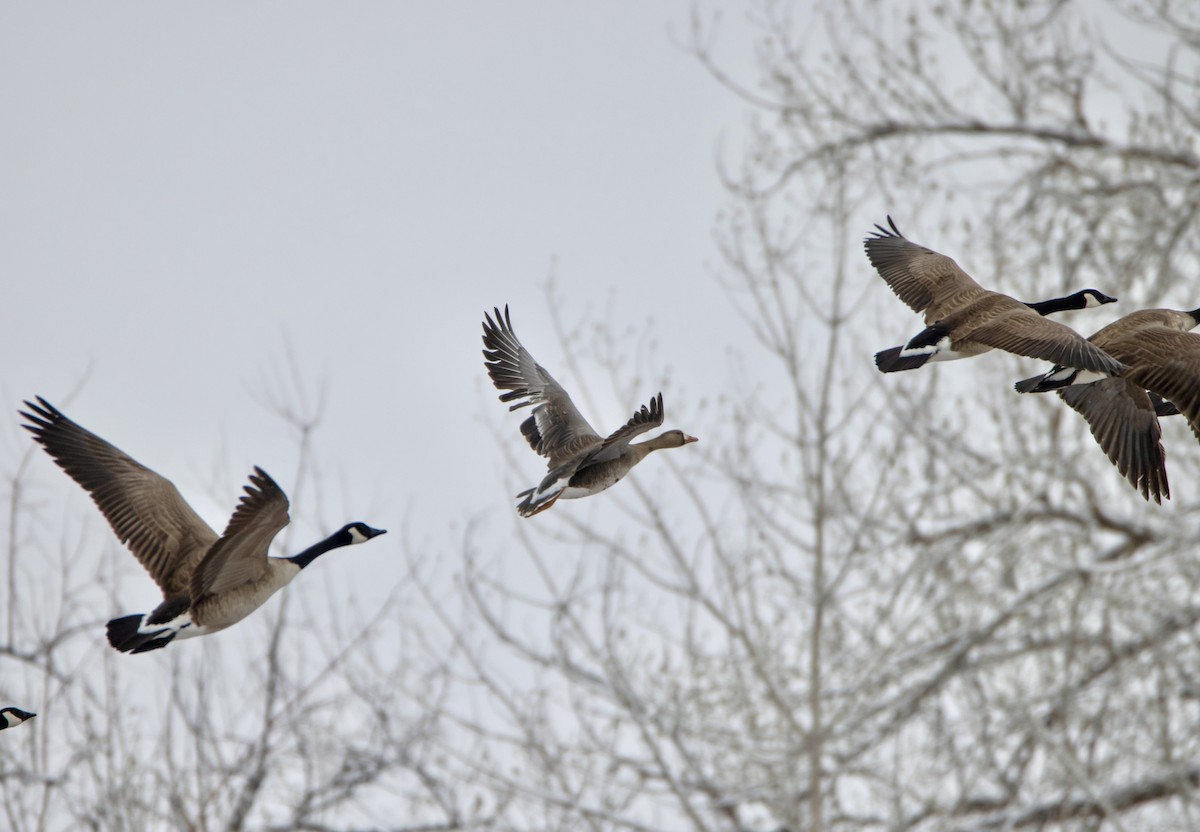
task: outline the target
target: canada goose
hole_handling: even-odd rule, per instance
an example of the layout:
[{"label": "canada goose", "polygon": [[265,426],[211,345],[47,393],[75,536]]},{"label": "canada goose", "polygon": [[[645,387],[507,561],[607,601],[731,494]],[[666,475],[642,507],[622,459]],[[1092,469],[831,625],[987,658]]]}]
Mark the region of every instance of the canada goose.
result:
[{"label": "canada goose", "polygon": [[1116,300],[1091,288],[1063,298],[1027,304],[1006,295],[983,289],[950,258],[905,239],[889,215],[890,230],[881,227],[863,242],[871,263],[896,294],[915,311],[925,313],[926,329],[903,346],[880,351],[874,358],[882,373],[914,369],[930,361],[951,360],[975,356],[996,348],[1027,357],[1039,358],[1108,375],[1118,375],[1124,366],[1070,328],[1041,316],[1054,312],[1111,303]]},{"label": "canada goose", "polygon": [[386,532],[358,522],[351,523],[297,555],[285,559],[266,556],[272,539],[289,523],[288,500],[281,488],[257,466],[224,532],[219,537],[193,510],[170,481],[145,467],[108,442],[75,423],[39,396],[36,404],[26,401],[29,412],[19,411],[31,423],[23,425],[67,473],[90,494],[120,540],[127,545],[162,590],[165,600],[151,613],[124,616],[107,622],[108,641],[117,651],[139,653],[163,647],[173,640],[205,635],[229,627],[253,612],[321,554],[339,547],[361,543]]},{"label": "canada goose", "polygon": [[571,499],[593,495],[610,487],[653,450],[679,447],[699,440],[678,430],[671,430],[644,442],[630,444],[633,438],[664,423],[664,413],[661,392],[644,406],[623,426],[605,438],[601,437],[579,412],[566,392],[520,343],[514,334],[507,306],[503,315],[494,307],[495,320],[485,312],[483,343],[486,368],[496,388],[509,391],[498,396],[503,403],[519,399],[509,410],[533,405],[533,413],[521,424],[521,431],[535,452],[548,458],[548,473],[538,486],[521,492],[518,511],[524,518],[548,509],[558,498]]},{"label": "canada goose", "polygon": [[35,713],[28,712],[14,707],[5,707],[0,709],[0,730],[16,726],[37,716]]},{"label": "canada goose", "polygon": [[1121,474],[1148,500],[1152,498],[1159,503],[1170,496],[1158,417],[1181,413],[1187,418],[1194,434],[1200,439],[1200,335],[1189,332],[1200,323],[1200,310],[1149,309],[1133,312],[1098,330],[1089,340],[1130,367],[1121,378],[1109,378],[1058,364],[1045,374],[1017,382],[1014,389],[1025,394],[1057,390],[1062,399],[1085,418],[1094,437]]}]

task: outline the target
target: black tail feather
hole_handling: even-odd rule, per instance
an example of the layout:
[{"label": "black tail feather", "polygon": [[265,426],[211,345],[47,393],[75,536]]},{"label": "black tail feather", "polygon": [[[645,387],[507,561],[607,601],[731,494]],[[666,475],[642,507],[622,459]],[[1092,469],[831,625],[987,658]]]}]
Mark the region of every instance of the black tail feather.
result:
[{"label": "black tail feather", "polygon": [[175,633],[169,635],[161,638],[157,637],[153,637],[133,648],[130,652],[134,654],[142,653],[157,649],[163,648],[175,638]]},{"label": "black tail feather", "polygon": [[523,517],[530,517],[548,509],[554,504],[562,493],[561,489],[553,494],[549,499],[543,497],[543,501],[535,504],[534,499],[536,489],[528,489],[516,495],[519,498],[523,498],[517,507],[519,514]]},{"label": "black tail feather", "polygon": [[1155,410],[1156,416],[1161,417],[1166,417],[1174,415],[1180,415],[1181,412],[1176,405],[1160,396],[1152,391],[1147,391]]},{"label": "black tail feather", "polygon": [[166,646],[175,636],[174,632],[166,637],[161,637],[162,630],[150,633],[138,632],[144,616],[139,613],[110,620],[107,624],[107,637],[111,646],[121,652],[138,653],[160,648]]},{"label": "black tail feather", "polygon": [[1019,393],[1042,393],[1062,389],[1070,386],[1078,373],[1059,379],[1049,377],[1056,374],[1057,370],[1050,373],[1028,378],[1014,383],[1014,389]]},{"label": "black tail feather", "polygon": [[928,362],[933,353],[923,353],[901,357],[901,353],[906,347],[895,347],[875,353],[875,363],[880,371],[886,373],[916,369]]},{"label": "black tail feather", "polygon": [[1038,392],[1037,388],[1044,379],[1045,375],[1039,375],[1034,377],[1029,378],[1019,381],[1014,384],[1014,389],[1019,393],[1025,393]]}]

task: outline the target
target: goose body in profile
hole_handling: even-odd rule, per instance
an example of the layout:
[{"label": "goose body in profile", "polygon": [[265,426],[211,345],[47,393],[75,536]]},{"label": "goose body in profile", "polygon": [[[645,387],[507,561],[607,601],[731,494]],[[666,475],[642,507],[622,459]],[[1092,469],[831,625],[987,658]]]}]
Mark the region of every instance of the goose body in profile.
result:
[{"label": "goose body in profile", "polygon": [[229,627],[249,615],[323,553],[339,547],[361,543],[386,532],[359,522],[350,523],[297,555],[286,558],[267,557],[271,540],[289,523],[288,500],[282,489],[261,469],[256,467],[236,509],[220,536],[199,517],[170,481],[150,470],[103,439],[75,423],[39,396],[36,404],[26,400],[25,427],[61,467],[90,494],[119,539],[126,544],[163,592],[164,601],[150,613],[124,616],[107,622],[109,644],[121,652],[139,653],[161,648],[174,640],[210,634]]},{"label": "goose body in profile", "polygon": [[863,242],[872,265],[898,296],[915,311],[925,314],[926,328],[903,346],[877,352],[875,361],[882,373],[915,369],[929,362],[971,357],[996,349],[1096,372],[1107,376],[1118,375],[1124,366],[1069,327],[1043,317],[1054,312],[1098,306],[1117,300],[1094,289],[1086,289],[1068,296],[1035,303],[1024,303],[1004,294],[984,289],[950,258],[905,239],[889,215],[889,230],[877,225],[877,230]]},{"label": "goose body in profile", "polygon": [[518,512],[525,518],[550,508],[558,499],[572,499],[593,495],[611,487],[652,451],[678,447],[699,440],[678,430],[668,431],[644,442],[632,443],[633,438],[663,424],[665,418],[661,393],[640,409],[625,425],[606,437],[601,437],[576,408],[568,394],[522,345],[514,334],[507,306],[503,314],[495,307],[495,318],[485,312],[483,341],[486,368],[496,388],[505,391],[499,398],[504,402],[517,400],[510,410],[532,405],[532,414],[521,424],[521,431],[535,452],[548,458],[548,472],[538,486],[519,493]]},{"label": "goose body in profile", "polygon": [[1183,413],[1196,436],[1200,440],[1200,336],[1190,331],[1200,323],[1200,310],[1148,309],[1130,313],[1096,332],[1089,340],[1129,367],[1121,378],[1110,378],[1059,364],[1044,374],[1017,382],[1016,391],[1026,393],[1057,391],[1063,400],[1086,419],[1093,436],[1117,469],[1144,498],[1159,503],[1170,495],[1158,417]]},{"label": "goose body in profile", "polygon": [[29,712],[13,707],[4,707],[0,709],[0,730],[16,726],[37,716],[37,714]]}]

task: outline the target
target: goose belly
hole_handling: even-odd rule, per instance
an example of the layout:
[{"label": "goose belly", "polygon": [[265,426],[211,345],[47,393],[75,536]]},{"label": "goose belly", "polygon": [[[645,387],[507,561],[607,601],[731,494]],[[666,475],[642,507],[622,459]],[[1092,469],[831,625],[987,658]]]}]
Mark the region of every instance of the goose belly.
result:
[{"label": "goose belly", "polygon": [[224,629],[242,620],[263,605],[274,594],[289,583],[300,572],[299,567],[285,561],[282,566],[276,566],[277,559],[272,558],[272,569],[258,581],[242,585],[219,595],[210,596],[193,605],[189,612],[197,630],[193,635],[200,635]]},{"label": "goose belly", "polygon": [[576,473],[571,479],[560,495],[560,499],[570,499],[586,497],[603,491],[611,487],[621,480],[628,470],[628,466],[609,464],[590,467]]}]

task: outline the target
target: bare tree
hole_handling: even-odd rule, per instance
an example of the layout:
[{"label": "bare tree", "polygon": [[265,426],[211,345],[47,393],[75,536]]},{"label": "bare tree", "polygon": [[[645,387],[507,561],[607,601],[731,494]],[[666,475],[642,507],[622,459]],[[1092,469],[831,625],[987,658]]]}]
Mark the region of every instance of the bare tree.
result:
[{"label": "bare tree", "polygon": [[[610,495],[599,515],[560,511],[555,522],[517,525],[508,547],[482,535],[466,540],[461,612],[432,595],[469,696],[444,702],[445,778],[493,788],[497,828],[763,830],[1192,829],[1200,822],[1195,555],[1200,454],[1185,425],[1166,424],[1174,503],[1146,505],[1109,466],[1081,421],[1054,397],[1017,397],[1010,384],[1037,366],[1002,354],[885,378],[870,364],[873,351],[905,340],[917,324],[867,265],[860,239],[890,211],[912,238],[953,256],[984,283],[1031,301],[1090,285],[1122,297],[1121,308],[1198,305],[1200,22],[1187,2],[1042,3],[950,2],[914,8],[857,0],[808,7],[766,0],[753,6],[758,76],[736,79],[721,64],[719,17],[696,11],[689,42],[693,55],[755,112],[744,155],[723,167],[733,206],[716,234],[724,263],[719,273],[756,344],[735,364],[720,417],[693,429],[705,437],[703,463],[661,459]],[[629,357],[568,335],[565,351],[592,353],[615,367]],[[1081,315],[1069,321],[1087,332],[1103,321]]]},{"label": "bare tree", "polygon": [[[1016,397],[1010,383],[1037,368],[1001,354],[884,378],[869,356],[910,336],[915,321],[867,266],[861,236],[889,211],[912,238],[953,256],[982,282],[1031,301],[1089,284],[1122,298],[1122,307],[1196,304],[1200,21],[1184,0],[1024,3],[966,0],[912,8],[859,0],[805,6],[760,0],[747,18],[758,52],[755,78],[736,78],[719,59],[725,24],[698,9],[686,45],[754,113],[743,153],[722,165],[732,205],[717,231],[721,279],[749,336],[714,413],[672,397],[705,441],[683,459],[659,459],[602,498],[491,534],[484,520],[465,531],[456,593],[414,552],[407,582],[382,609],[362,611],[331,595],[308,625],[290,594],[242,625],[248,645],[218,637],[149,670],[104,648],[100,634],[120,574],[136,568],[115,543],[91,556],[98,519],[79,520],[17,454],[8,454],[4,642],[0,647],[1,695],[36,703],[44,718],[1,738],[0,798],[9,828],[692,830],[1185,830],[1200,826],[1200,662],[1196,645],[1200,455],[1185,425],[1165,424],[1174,498],[1168,506],[1147,505],[1112,470],[1078,418],[1053,397]],[[619,399],[636,398],[617,370],[653,360],[596,318],[560,327],[564,355],[609,369]],[[314,498],[319,397],[304,396],[294,375],[270,402],[296,431],[302,460],[290,489],[298,517]]]}]

